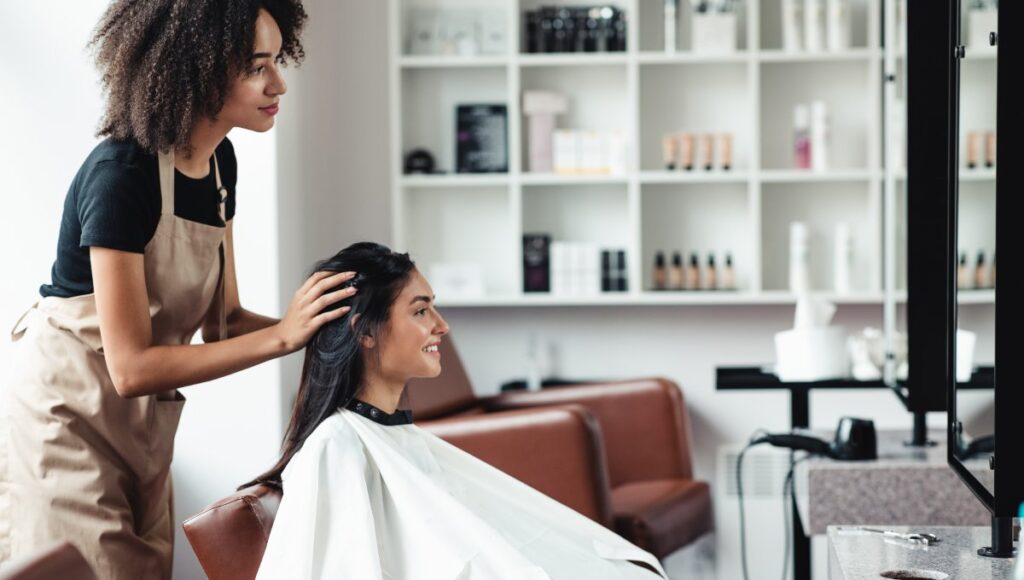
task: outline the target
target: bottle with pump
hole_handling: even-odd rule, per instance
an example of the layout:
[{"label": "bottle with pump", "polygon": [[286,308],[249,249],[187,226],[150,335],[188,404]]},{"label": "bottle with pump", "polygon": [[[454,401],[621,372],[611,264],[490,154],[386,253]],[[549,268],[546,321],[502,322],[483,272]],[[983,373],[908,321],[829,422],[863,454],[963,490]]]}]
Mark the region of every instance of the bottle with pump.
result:
[{"label": "bottle with pump", "polygon": [[698,257],[696,253],[691,253],[690,256],[689,266],[687,270],[686,289],[691,290],[700,290],[700,277]]},{"label": "bottle with pump", "polygon": [[725,266],[723,272],[721,289],[728,290],[735,290],[735,274],[732,257],[731,253],[726,253],[725,260]]},{"label": "bottle with pump", "polygon": [[655,256],[654,275],[654,290],[666,290],[666,280],[667,276],[664,252],[658,251]]},{"label": "bottle with pump", "polygon": [[677,251],[673,253],[671,266],[668,277],[668,287],[672,290],[680,290],[684,289],[684,275],[683,262],[681,252]]},{"label": "bottle with pump", "polygon": [[811,145],[810,122],[810,111],[807,105],[799,104],[794,109],[794,166],[798,169],[811,169]]},{"label": "bottle with pump", "polygon": [[707,260],[707,266],[705,272],[704,289],[709,290],[713,290],[717,289],[718,280],[717,279],[717,273],[715,261],[715,257],[713,253],[709,253]]}]

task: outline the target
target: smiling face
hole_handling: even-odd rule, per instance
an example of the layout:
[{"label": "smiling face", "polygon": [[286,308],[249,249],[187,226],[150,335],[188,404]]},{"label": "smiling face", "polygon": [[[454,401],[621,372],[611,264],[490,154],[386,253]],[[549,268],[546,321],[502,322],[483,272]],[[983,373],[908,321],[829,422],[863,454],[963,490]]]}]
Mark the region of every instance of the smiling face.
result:
[{"label": "smiling face", "polygon": [[443,336],[448,333],[449,327],[435,307],[433,291],[426,279],[415,268],[409,275],[408,281],[390,308],[388,321],[380,338],[376,345],[379,350],[380,375],[390,382],[402,384],[413,378],[425,378],[436,377],[441,371],[441,358],[438,349]]},{"label": "smiling face", "polygon": [[285,93],[287,88],[282,76],[280,66],[276,61],[282,46],[282,35],[276,22],[266,10],[260,9],[255,25],[255,37],[253,53],[248,69],[243,71],[228,90],[224,105],[218,116],[219,121],[233,127],[239,127],[263,133],[273,127],[280,97]]}]

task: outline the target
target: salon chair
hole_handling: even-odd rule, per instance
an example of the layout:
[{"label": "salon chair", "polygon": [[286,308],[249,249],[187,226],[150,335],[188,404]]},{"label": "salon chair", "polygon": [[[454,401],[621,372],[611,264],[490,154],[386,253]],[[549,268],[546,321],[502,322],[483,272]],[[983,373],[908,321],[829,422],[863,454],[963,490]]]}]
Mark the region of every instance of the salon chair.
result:
[{"label": "salon chair", "polygon": [[[595,425],[596,452],[603,454],[591,464],[607,466],[607,474],[588,480],[586,488],[569,489],[543,476],[547,461],[531,470],[529,463],[536,451],[532,441],[511,439],[476,441],[471,447],[452,437],[449,441],[614,530],[622,536],[661,559],[713,529],[713,516],[709,484],[693,479],[689,430],[683,393],[675,383],[664,379],[645,379],[554,387],[535,392],[510,392],[488,397],[476,396],[450,336],[441,341],[442,373],[438,378],[410,381],[401,408],[411,408],[417,425],[448,438],[457,425],[499,412],[573,405],[583,408]],[[581,510],[578,504],[609,497],[611,517],[605,518],[603,508],[592,511]],[[586,501],[577,500],[575,494],[582,494]]]},{"label": "salon chair", "polygon": [[71,544],[67,542],[62,542],[21,560],[12,562],[0,571],[0,580],[97,580],[97,577],[80,552]]},{"label": "salon chair", "polygon": [[[556,407],[491,413],[455,421],[437,421],[430,426],[433,433],[539,489],[593,519],[604,522],[611,519],[611,506],[599,430],[592,416],[581,406],[568,405]],[[257,573],[282,496],[281,491],[271,486],[255,485],[237,492],[211,505],[183,523],[185,534],[209,580],[252,580]]]}]

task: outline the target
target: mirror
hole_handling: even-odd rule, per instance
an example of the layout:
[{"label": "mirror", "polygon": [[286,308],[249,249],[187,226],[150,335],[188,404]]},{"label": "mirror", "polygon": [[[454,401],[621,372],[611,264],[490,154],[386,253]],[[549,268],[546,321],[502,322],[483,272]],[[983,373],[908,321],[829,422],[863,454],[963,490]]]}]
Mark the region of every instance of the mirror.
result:
[{"label": "mirror", "polygon": [[994,478],[988,462],[994,447],[995,394],[993,388],[982,388],[995,357],[996,192],[996,118],[997,48],[991,35],[997,31],[998,0],[962,0],[960,8],[960,46],[965,48],[959,62],[959,89],[957,134],[958,140],[957,173],[957,263],[956,270],[957,330],[955,338],[955,363],[956,383],[954,414],[959,443],[955,453],[990,494],[995,494]]}]

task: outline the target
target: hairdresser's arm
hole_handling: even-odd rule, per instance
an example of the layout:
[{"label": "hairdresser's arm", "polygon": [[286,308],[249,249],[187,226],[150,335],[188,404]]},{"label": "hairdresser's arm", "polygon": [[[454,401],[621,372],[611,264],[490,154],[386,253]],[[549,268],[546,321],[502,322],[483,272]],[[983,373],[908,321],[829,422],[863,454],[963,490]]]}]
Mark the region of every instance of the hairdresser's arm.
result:
[{"label": "hairdresser's arm", "polygon": [[[280,321],[278,319],[261,315],[244,309],[240,303],[236,274],[233,246],[233,220],[226,223],[225,242],[225,299],[227,330],[227,338],[237,337],[272,326]],[[219,325],[220,319],[217,300],[204,320],[202,327],[202,333],[203,341],[207,343],[214,342],[219,339]]]},{"label": "hairdresser's arm", "polygon": [[348,306],[323,313],[324,308],[352,295],[354,288],[326,292],[352,277],[352,273],[335,274],[319,272],[310,277],[295,294],[283,319],[275,324],[238,337],[210,344],[170,346],[152,344],[152,330],[144,272],[143,255],[92,246],[90,254],[97,308],[106,364],[116,390],[123,397],[143,396],[216,379],[299,349],[303,346],[320,326],[345,314]]}]

